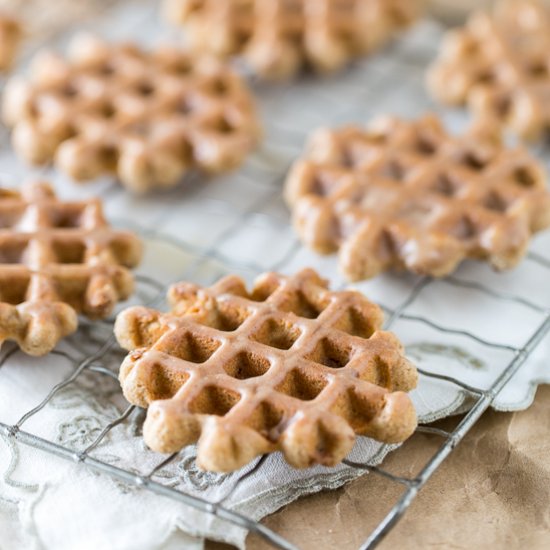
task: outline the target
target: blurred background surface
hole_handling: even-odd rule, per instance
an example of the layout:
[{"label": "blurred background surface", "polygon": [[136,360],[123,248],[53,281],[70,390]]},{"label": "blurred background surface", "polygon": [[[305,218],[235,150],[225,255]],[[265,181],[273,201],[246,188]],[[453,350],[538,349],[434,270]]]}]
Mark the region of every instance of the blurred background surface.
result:
[{"label": "blurred background surface", "polygon": [[[24,16],[29,14],[29,22],[33,29],[39,29],[46,32],[46,26],[57,27],[80,18],[85,18],[93,15],[94,8],[108,4],[116,4],[122,0],[0,0],[0,10],[20,13]],[[471,11],[476,8],[487,7],[495,3],[495,0],[425,0],[431,13],[437,17],[449,23],[458,23]],[[144,0],[133,0],[138,4]],[[545,1],[550,4],[550,0]]]}]

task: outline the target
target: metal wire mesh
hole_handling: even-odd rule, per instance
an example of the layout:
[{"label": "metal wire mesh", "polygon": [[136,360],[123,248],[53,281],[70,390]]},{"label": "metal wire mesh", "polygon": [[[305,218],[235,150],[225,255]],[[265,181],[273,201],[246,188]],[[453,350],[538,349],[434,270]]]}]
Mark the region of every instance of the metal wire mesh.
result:
[{"label": "metal wire mesh", "polygon": [[[240,196],[238,204],[226,194],[232,183],[213,184],[209,206],[214,202],[213,216],[224,221],[212,236],[204,222],[199,237],[185,240],[180,218],[186,215],[173,206],[174,194],[158,199],[157,209],[127,197],[114,182],[106,181],[98,186],[108,209],[119,217],[123,209],[132,209],[132,221],[120,220],[148,240],[167,244],[181,251],[187,261],[176,279],[197,280],[206,285],[227,272],[246,273],[249,277],[267,270],[289,271],[305,252],[288,228],[287,214],[281,204],[281,187],[289,161],[297,154],[308,131],[321,123],[335,124],[349,120],[362,121],[374,112],[395,107],[407,114],[415,114],[431,106],[422,89],[422,70],[431,55],[434,44],[416,34],[371,60],[360,64],[343,77],[321,84],[313,79],[273,90],[255,84],[266,124],[267,146],[239,173],[250,190],[250,197]],[[446,431],[428,426],[419,426],[417,431],[442,438],[441,445],[416,476],[409,478],[397,476],[381,468],[349,460],[344,463],[350,467],[385,477],[389,482],[403,485],[403,492],[395,505],[362,545],[363,549],[374,548],[393,527],[434,472],[488,407],[550,329],[550,311],[536,296],[497,290],[491,285],[459,276],[447,278],[444,283],[425,278],[407,279],[395,303],[382,305],[387,313],[386,328],[395,328],[400,323],[421,324],[440,334],[465,338],[484,348],[502,352],[508,359],[501,362],[489,384],[477,388],[455,377],[420,368],[421,380],[437,380],[457,386],[470,396],[470,409],[453,431]],[[74,351],[55,351],[73,364],[72,373],[50,389],[44,398],[15,422],[0,422],[0,434],[24,444],[78,463],[131,485],[157,493],[258,534],[275,547],[293,550],[294,545],[261,524],[223,505],[241,482],[261,469],[266,459],[261,458],[237,476],[225,496],[214,502],[186,493],[165,483],[158,474],[178,457],[178,453],[159,458],[154,468],[139,473],[118,467],[92,455],[114,428],[140,413],[131,405],[116,418],[104,425],[91,444],[79,451],[38,435],[26,427],[30,418],[38,418],[59,392],[78,381],[84,374],[100,378],[117,378],[110,356],[118,353],[109,321],[98,328],[84,322],[77,337],[87,345],[74,345]],[[530,312],[535,319],[526,338],[519,345],[491,340],[469,327],[475,326],[474,319],[458,327],[422,313],[422,305],[431,289],[442,284],[459,292],[478,293],[507,307],[518,306]],[[104,32],[139,36],[151,41],[160,31],[151,20],[151,7],[138,9],[121,8],[115,17],[106,14],[94,24]],[[154,305],[161,304],[168,281],[143,273],[138,275],[137,302]],[[251,257],[242,256],[243,233],[253,236],[255,232],[268,232],[278,243],[264,257],[255,249]],[[187,184],[175,197],[191,208],[198,203],[191,200],[196,192],[202,201],[203,185],[196,181]],[[550,258],[533,250],[525,261],[550,274]],[[0,358],[0,368],[14,358],[16,347],[6,347]],[[291,109],[290,113],[280,117],[281,109]],[[311,106],[304,102],[303,97],[311,97]],[[67,33],[56,38],[62,44]],[[278,100],[281,96],[289,98],[287,102]]]}]

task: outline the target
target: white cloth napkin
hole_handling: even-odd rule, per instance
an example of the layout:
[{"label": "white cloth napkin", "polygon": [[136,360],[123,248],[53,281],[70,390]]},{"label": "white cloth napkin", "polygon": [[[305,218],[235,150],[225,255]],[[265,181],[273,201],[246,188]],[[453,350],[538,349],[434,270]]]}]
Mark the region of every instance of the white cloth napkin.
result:
[{"label": "white cloth napkin", "polygon": [[[281,184],[287,164],[300,153],[306,134],[318,125],[366,121],[372,114],[387,111],[413,117],[431,105],[422,88],[422,71],[442,33],[436,25],[422,24],[398,45],[327,81],[305,79],[292,85],[256,89],[266,131],[265,143],[240,172],[208,182],[197,181],[174,191],[144,198],[133,197],[108,180],[79,188],[59,175],[49,172],[63,198],[86,195],[102,195],[109,217],[120,225],[137,229],[146,241],[146,256],[140,269],[139,290],[132,303],[144,303],[156,296],[157,288],[148,277],[163,285],[183,277],[206,285],[228,272],[236,272],[250,280],[261,270],[276,268],[288,273],[305,266],[315,267],[337,287],[343,284],[334,257],[321,257],[297,245],[281,196]],[[113,550],[169,548],[178,530],[189,534],[176,543],[200,549],[204,535],[244,546],[244,531],[177,503],[36,450],[22,446],[4,437],[0,442],[0,542],[1,550],[53,548],[57,550],[109,548]],[[455,283],[440,281],[426,285],[392,328],[407,345],[407,353],[423,370],[449,375],[480,388],[488,388],[514,356],[514,351],[497,346],[523,347],[545,316],[518,301],[499,299],[485,291],[465,288],[469,283],[482,284],[500,295],[526,299],[544,308],[549,308],[548,269],[531,259],[511,273],[496,274],[482,264],[466,263],[454,277]],[[23,429],[76,451],[86,448],[127,406],[116,381],[102,373],[84,371],[77,380],[55,395],[46,407],[23,425]],[[11,424],[45,397],[53,386],[71,374],[80,361],[96,351],[109,336],[110,325],[83,323],[82,330],[59,346],[59,352],[44,358],[29,358],[17,351],[0,365],[0,422]],[[256,520],[305,494],[337,487],[360,474],[345,466],[292,471],[277,454],[269,457],[256,474],[242,481],[224,504]],[[140,432],[140,417],[135,414],[113,429],[90,456],[135,473],[148,473],[164,458],[144,448]],[[189,447],[173,462],[159,471],[153,480],[215,502],[230,493],[238,474],[224,476],[199,472],[194,463],[194,447]],[[529,406],[538,383],[550,382],[548,359],[550,344],[548,338],[494,401],[496,409],[510,410]],[[430,421],[468,408],[470,401],[464,391],[452,384],[423,377],[412,395],[421,421]],[[150,41],[158,31],[148,12],[136,6],[123,8],[97,24],[107,35],[117,33]],[[355,286],[392,311],[400,307],[419,282],[416,277],[387,275]],[[391,448],[361,437],[350,458],[377,465]],[[0,157],[1,169],[14,184],[27,172],[5,145]],[[115,350],[94,364],[115,370],[123,355]],[[547,233],[536,240],[533,250],[549,259],[550,237]],[[442,332],[416,318],[426,318],[449,331]],[[486,345],[459,332],[466,330],[493,345]],[[464,122],[459,114],[449,118],[455,128]],[[14,348],[3,348],[2,357]]]}]

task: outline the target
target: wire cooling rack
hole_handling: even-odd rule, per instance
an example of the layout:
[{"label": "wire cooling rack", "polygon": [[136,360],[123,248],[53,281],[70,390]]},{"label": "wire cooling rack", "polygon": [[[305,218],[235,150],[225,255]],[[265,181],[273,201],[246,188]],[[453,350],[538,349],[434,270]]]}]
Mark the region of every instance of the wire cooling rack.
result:
[{"label": "wire cooling rack", "polygon": [[[114,182],[104,181],[89,189],[103,197],[108,213],[140,233],[145,240],[177,249],[185,259],[176,279],[195,280],[206,286],[225,273],[236,272],[251,277],[267,270],[293,271],[293,265],[319,261],[300,246],[288,226],[288,216],[281,202],[281,187],[289,164],[299,152],[309,131],[318,125],[367,120],[373,113],[383,111],[413,115],[432,107],[423,90],[423,69],[431,58],[440,33],[436,26],[426,25],[382,53],[356,66],[339,78],[321,83],[312,78],[287,86],[270,89],[254,83],[266,128],[266,145],[239,173],[206,185],[195,179],[174,192],[144,200],[128,196]],[[485,349],[502,352],[501,359],[490,381],[475,388],[455,377],[420,368],[420,383],[437,380],[457,387],[469,396],[471,407],[453,431],[447,431],[429,426],[419,426],[417,431],[441,438],[442,442],[417,475],[410,478],[397,476],[381,468],[349,460],[345,462],[349,467],[379,475],[403,487],[403,492],[393,507],[362,545],[362,549],[374,548],[393,527],[434,472],[480,417],[550,329],[550,304],[541,304],[540,297],[526,289],[520,294],[496,288],[482,276],[470,278],[457,275],[442,282],[424,278],[409,278],[396,284],[393,302],[383,305],[387,313],[386,328],[396,329],[403,322],[424,325],[442,337],[456,336]],[[87,356],[81,361],[61,349],[54,352],[69,359],[74,367],[71,374],[52,387],[43,400],[13,423],[0,421],[0,433],[13,440],[75,462],[128,484],[159,494],[257,534],[275,547],[289,550],[296,548],[292,543],[258,522],[226,507],[225,503],[243,480],[261,470],[265,460],[259,459],[253,467],[237,477],[231,489],[222,499],[212,502],[163,483],[158,474],[179,456],[160,457],[154,468],[139,472],[118,467],[92,454],[116,427],[129,421],[138,411],[132,406],[106,425],[85,449],[78,450],[38,435],[27,427],[31,419],[38,420],[57,394],[77,382],[84,373],[99,379],[118,377],[106,358],[117,348],[109,329],[94,337],[85,321],[77,338],[87,340]],[[491,340],[481,331],[469,327],[480,327],[479,316],[467,318],[462,326],[453,326],[444,316],[426,314],[429,292],[443,285],[476,303],[482,297],[505,309],[521,307],[530,317],[530,328],[518,344]],[[123,5],[105,12],[90,26],[108,37],[137,37],[147,41],[167,32],[152,17],[152,6],[146,3]],[[141,271],[138,276],[138,301],[159,305],[169,281]],[[524,262],[550,277],[550,258],[533,249]],[[0,367],[17,355],[17,348],[7,346],[0,357]],[[60,187],[74,193],[74,189],[58,175],[48,172]],[[4,135],[4,166],[13,161]],[[67,31],[54,38],[55,43],[63,44],[67,36]],[[377,297],[376,286],[370,292],[372,299]],[[102,328],[110,329],[112,319]],[[14,165],[15,176],[20,168]]]}]

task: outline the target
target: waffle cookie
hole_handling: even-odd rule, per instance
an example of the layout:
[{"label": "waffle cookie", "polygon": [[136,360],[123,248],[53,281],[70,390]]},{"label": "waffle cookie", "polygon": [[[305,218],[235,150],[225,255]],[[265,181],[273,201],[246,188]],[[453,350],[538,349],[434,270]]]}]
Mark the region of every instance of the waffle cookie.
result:
[{"label": "waffle cookie", "polygon": [[15,19],[4,14],[0,14],[0,71],[6,71],[11,68],[18,50],[22,36],[22,30],[19,22]]},{"label": "waffle cookie", "polygon": [[167,0],[165,4],[168,19],[184,26],[191,48],[196,51],[207,52],[223,57],[242,55],[254,71],[264,77],[274,79],[286,78],[294,74],[305,65],[324,72],[336,70],[348,63],[352,58],[363,55],[385,42],[413,21],[419,10],[419,0],[223,0]]},{"label": "waffle cookie", "polygon": [[439,58],[429,72],[428,84],[434,96],[446,104],[468,104],[477,116],[487,118],[500,125],[504,126],[525,139],[538,139],[550,126],[550,19],[550,10],[539,2],[532,0],[516,0],[499,3],[493,13],[480,11],[472,15],[464,28],[450,32],[444,41]]},{"label": "waffle cookie", "polygon": [[13,146],[26,161],[37,164],[54,161],[58,168],[77,180],[88,180],[106,173],[114,173],[125,187],[137,192],[144,192],[156,187],[173,187],[192,167],[211,172],[222,172],[237,167],[258,140],[259,127],[251,95],[242,79],[216,61],[193,58],[177,49],[166,47],[146,52],[133,45],[109,45],[89,35],[79,35],[70,45],[67,60],[46,51],[35,58],[29,79],[15,78],[8,83],[3,104],[3,120],[13,128]]},{"label": "waffle cookie", "polygon": [[92,319],[104,318],[110,314],[116,302],[127,298],[133,292],[133,278],[126,268],[135,266],[141,257],[141,244],[133,234],[114,230],[105,222],[100,201],[96,199],[76,202],[61,202],[47,183],[38,182],[23,186],[21,191],[0,189],[0,343],[9,340],[16,341],[24,352],[38,356],[50,352],[61,338],[77,329],[77,313],[81,313]]},{"label": "waffle cookie", "polygon": [[454,137],[448,134],[437,117],[429,115],[414,121],[386,118],[379,119],[366,128],[350,127],[334,130],[321,130],[314,134],[304,158],[296,162],[286,181],[285,197],[293,212],[294,225],[302,241],[320,253],[339,252],[341,269],[350,280],[358,280],[372,277],[387,269],[407,270],[420,274],[440,277],[449,274],[466,258],[488,260],[498,271],[516,266],[524,254],[532,234],[550,225],[550,196],[542,166],[523,149],[507,149],[483,126],[465,135]]},{"label": "waffle cookie", "polygon": [[290,277],[268,273],[261,276],[250,293],[241,278],[229,275],[207,289],[188,283],[175,284],[168,293],[173,310],[168,314],[137,306],[122,312],[117,319],[114,331],[121,346],[131,351],[121,366],[120,377],[125,397],[132,403],[148,409],[144,430],[145,441],[153,450],[172,453],[198,440],[198,463],[204,470],[231,471],[240,468],[259,455],[280,450],[292,466],[302,468],[317,464],[334,465],[343,459],[352,448],[357,433],[386,442],[401,442],[415,430],[416,413],[406,392],[416,387],[417,371],[404,356],[402,346],[393,334],[381,331],[382,314],[380,309],[356,291],[331,292],[324,281],[310,268]]}]

